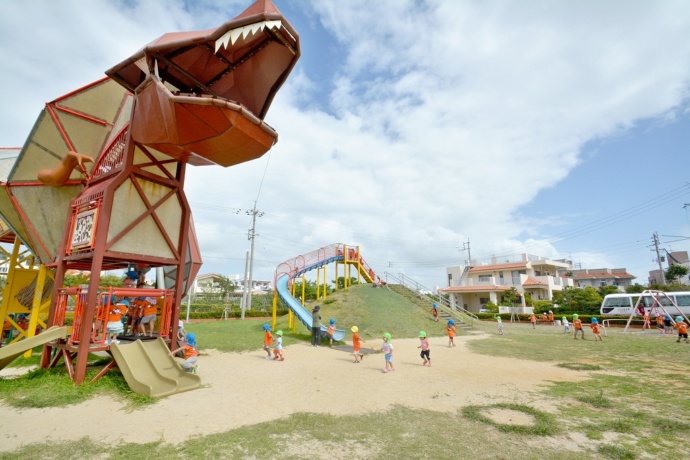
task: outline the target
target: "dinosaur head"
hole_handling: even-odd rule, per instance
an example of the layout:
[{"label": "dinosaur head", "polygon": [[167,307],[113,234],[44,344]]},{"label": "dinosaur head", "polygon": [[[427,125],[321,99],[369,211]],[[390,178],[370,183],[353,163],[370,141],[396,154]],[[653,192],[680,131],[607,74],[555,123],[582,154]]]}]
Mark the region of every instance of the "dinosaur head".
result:
[{"label": "dinosaur head", "polygon": [[[300,57],[299,36],[270,0],[258,0],[240,15],[216,28],[202,31],[168,33],[150,43],[126,60],[108,70],[106,74],[136,95],[137,102],[132,121],[132,136],[136,141],[194,164],[219,164],[227,166],[260,156],[276,141],[277,135],[263,120],[275,95]],[[249,151],[238,151],[234,146],[249,145]]]}]

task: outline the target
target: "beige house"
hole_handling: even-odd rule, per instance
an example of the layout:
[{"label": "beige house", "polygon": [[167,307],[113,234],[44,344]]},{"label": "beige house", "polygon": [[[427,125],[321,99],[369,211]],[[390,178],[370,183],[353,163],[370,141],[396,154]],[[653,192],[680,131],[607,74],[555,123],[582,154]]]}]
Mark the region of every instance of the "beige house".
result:
[{"label": "beige house", "polygon": [[596,288],[607,286],[616,286],[620,292],[626,292],[626,288],[631,285],[636,276],[629,274],[625,268],[610,269],[606,268],[593,269],[572,270],[573,277],[576,287],[583,288],[590,286]]},{"label": "beige house", "polygon": [[439,289],[439,293],[449,295],[453,308],[460,307],[472,312],[477,312],[488,303],[500,304],[504,293],[514,287],[521,296],[522,304],[520,312],[528,313],[532,311],[526,307],[524,294],[528,292],[533,300],[552,300],[554,291],[561,290],[567,286],[574,286],[573,280],[565,275],[572,269],[572,262],[564,260],[552,260],[537,256],[522,253],[518,261],[497,263],[496,258],[492,258],[491,263],[451,267],[447,267],[448,287]]}]

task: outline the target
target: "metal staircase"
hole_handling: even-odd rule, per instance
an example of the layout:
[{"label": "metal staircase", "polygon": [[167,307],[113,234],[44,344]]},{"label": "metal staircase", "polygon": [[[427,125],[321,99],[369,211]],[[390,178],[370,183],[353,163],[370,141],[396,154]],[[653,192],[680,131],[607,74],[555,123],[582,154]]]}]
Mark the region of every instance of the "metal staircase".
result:
[{"label": "metal staircase", "polygon": [[428,294],[431,290],[404,274],[400,274],[395,275],[386,271],[384,275],[387,287],[391,290],[407,298],[416,304],[430,311],[434,303],[437,304],[440,320],[445,322],[452,317],[458,327],[473,327],[478,318],[475,314],[462,308],[453,308],[447,298],[443,296],[435,296]]}]

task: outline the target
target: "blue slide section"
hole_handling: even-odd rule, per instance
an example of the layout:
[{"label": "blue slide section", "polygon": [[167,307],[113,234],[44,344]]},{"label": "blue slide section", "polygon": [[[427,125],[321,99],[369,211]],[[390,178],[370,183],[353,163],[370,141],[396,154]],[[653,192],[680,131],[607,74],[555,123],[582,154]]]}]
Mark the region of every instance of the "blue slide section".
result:
[{"label": "blue slide section", "polygon": [[[311,330],[312,320],[312,313],[302,306],[300,302],[292,296],[289,290],[288,285],[289,278],[287,274],[283,274],[276,280],[276,289],[279,296],[296,315],[305,326]],[[334,334],[333,339],[337,341],[342,341],[345,337],[345,330],[336,329]],[[326,326],[321,326],[322,336],[327,330]]]}]

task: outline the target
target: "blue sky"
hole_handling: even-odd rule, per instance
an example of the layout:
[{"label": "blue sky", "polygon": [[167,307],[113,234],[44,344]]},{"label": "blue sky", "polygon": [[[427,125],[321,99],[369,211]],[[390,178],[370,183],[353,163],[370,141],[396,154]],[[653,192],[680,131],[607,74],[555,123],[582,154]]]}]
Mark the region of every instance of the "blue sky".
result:
[{"label": "blue sky", "polygon": [[[378,272],[405,273],[431,289],[445,284],[445,268],[468,258],[460,249],[469,239],[473,259],[510,258],[523,252],[555,258],[569,258],[584,268],[625,267],[644,285],[648,271],[655,268],[651,236],[657,231],[666,250],[690,250],[690,228],[690,166],[690,4],[683,1],[631,2],[609,1],[381,1],[377,2],[322,0],[291,2],[273,1],[300,34],[302,57],[267,114],[266,121],[279,132],[279,143],[262,159],[227,169],[216,167],[190,168],[186,186],[204,259],[203,271],[232,275],[243,272],[250,220],[245,212],[255,204],[264,213],[257,223],[254,278],[270,279],[279,262],[332,243],[359,244],[366,261]],[[0,110],[0,145],[21,146],[44,103],[102,77],[106,70],[165,32],[212,28],[240,13],[250,2],[233,0],[56,2],[30,0],[0,3],[0,81],[6,90]]]}]

